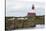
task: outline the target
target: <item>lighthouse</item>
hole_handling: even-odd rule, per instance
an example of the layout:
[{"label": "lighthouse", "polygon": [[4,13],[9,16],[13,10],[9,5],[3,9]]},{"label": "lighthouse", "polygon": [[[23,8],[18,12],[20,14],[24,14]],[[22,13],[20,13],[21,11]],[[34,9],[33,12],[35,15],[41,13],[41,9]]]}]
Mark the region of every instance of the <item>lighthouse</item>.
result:
[{"label": "lighthouse", "polygon": [[27,16],[36,16],[36,13],[35,8],[33,3],[31,10],[28,12]]}]

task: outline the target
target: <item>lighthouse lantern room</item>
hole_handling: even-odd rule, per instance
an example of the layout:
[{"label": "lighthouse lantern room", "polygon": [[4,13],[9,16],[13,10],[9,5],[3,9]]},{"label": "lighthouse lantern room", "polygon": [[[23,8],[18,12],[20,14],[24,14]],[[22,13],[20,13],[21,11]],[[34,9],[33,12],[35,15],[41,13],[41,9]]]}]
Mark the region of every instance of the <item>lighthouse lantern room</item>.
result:
[{"label": "lighthouse lantern room", "polygon": [[33,3],[32,8],[33,9],[29,11],[27,15],[28,16],[36,16],[36,13],[35,8]]}]

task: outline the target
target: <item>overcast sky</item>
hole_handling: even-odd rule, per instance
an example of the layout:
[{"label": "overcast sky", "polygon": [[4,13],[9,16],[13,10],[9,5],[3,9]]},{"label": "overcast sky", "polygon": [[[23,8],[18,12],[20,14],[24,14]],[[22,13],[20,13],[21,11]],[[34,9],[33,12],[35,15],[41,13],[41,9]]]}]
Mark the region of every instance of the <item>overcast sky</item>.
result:
[{"label": "overcast sky", "polygon": [[29,11],[33,9],[31,9],[32,5],[33,4],[34,4],[36,12],[36,15],[44,15],[45,11],[44,13],[45,10],[44,9],[45,4],[44,6],[44,2],[31,1],[27,0],[23,1],[25,0],[6,0],[6,16],[26,16],[28,12]]}]

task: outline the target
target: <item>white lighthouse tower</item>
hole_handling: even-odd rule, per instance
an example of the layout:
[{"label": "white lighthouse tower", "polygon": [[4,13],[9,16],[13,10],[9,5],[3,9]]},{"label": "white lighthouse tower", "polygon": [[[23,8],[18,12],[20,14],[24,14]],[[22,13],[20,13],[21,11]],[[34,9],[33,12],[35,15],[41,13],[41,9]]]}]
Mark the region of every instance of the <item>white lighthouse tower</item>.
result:
[{"label": "white lighthouse tower", "polygon": [[33,9],[29,11],[27,15],[28,16],[36,16],[36,13],[35,8],[33,3],[32,8]]}]

